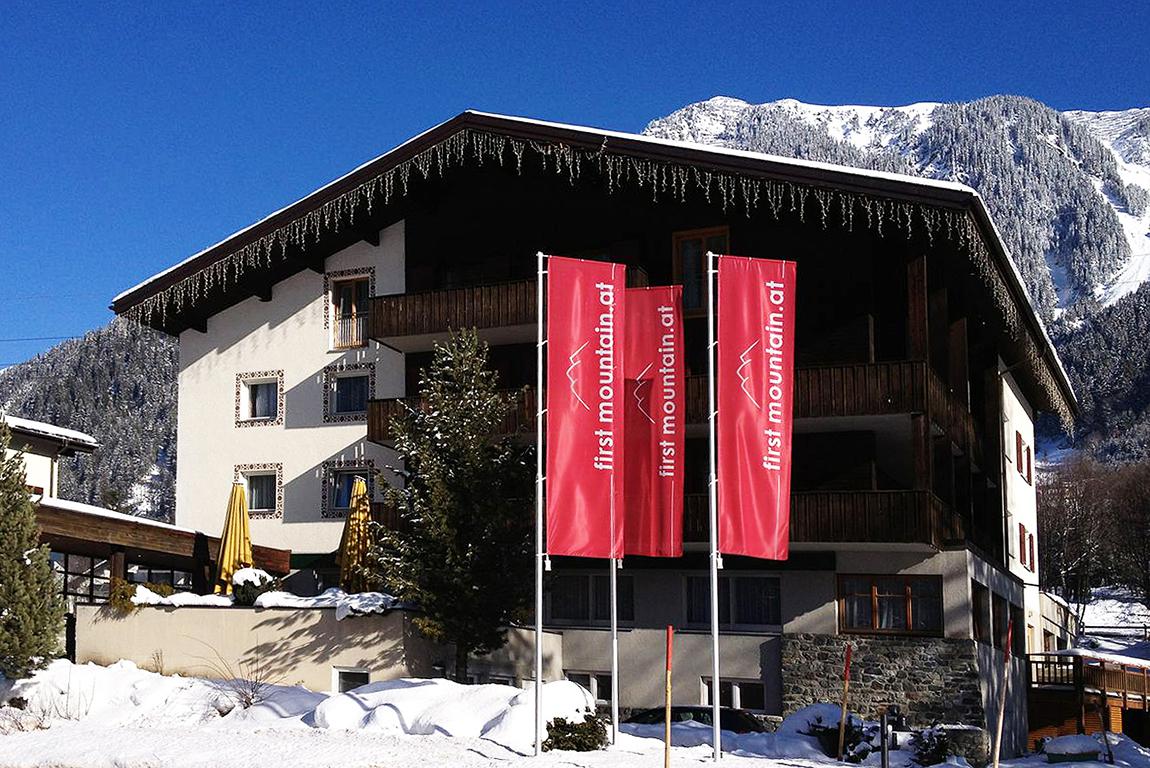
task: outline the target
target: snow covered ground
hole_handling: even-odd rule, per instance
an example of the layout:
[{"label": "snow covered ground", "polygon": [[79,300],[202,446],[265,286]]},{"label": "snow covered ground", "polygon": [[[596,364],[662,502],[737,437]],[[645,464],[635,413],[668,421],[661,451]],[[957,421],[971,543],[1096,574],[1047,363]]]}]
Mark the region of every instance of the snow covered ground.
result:
[{"label": "snow covered ground", "polygon": [[[532,692],[501,685],[462,686],[446,680],[404,680],[370,684],[345,694],[329,695],[297,687],[265,686],[257,691],[250,685],[159,675],[123,661],[107,667],[56,662],[28,681],[0,683],[0,702],[18,696],[27,700],[23,710],[0,706],[0,765],[108,768],[243,766],[249,768],[311,766],[417,768],[491,766],[577,766],[611,768],[662,764],[661,726],[625,726],[615,747],[593,753],[549,752],[537,759],[531,756],[534,701]],[[818,705],[789,717],[774,734],[723,734],[724,764],[730,768],[822,768],[836,763],[821,755],[813,738],[802,733],[813,714],[836,719],[833,705]],[[672,760],[677,765],[709,763],[710,728],[685,722],[674,727]],[[590,693],[564,680],[545,685],[545,716],[577,717],[591,702]],[[1119,768],[1150,768],[1150,753],[1121,738],[1114,745]],[[1024,768],[1044,762],[1045,756],[1031,756],[1003,765]],[[910,752],[892,752],[894,768],[910,768]],[[242,703],[255,691],[258,702],[246,709]],[[878,765],[875,753],[863,765]]]}]

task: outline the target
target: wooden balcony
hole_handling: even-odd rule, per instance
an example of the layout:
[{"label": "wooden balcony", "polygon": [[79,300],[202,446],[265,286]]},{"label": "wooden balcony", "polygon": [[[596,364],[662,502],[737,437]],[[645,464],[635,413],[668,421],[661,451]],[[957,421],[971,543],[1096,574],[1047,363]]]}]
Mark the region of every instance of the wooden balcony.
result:
[{"label": "wooden balcony", "polygon": [[[895,361],[865,364],[815,366],[796,369],[794,385],[794,416],[798,418],[886,415],[930,412],[933,418],[952,438],[962,450],[977,454],[980,449],[976,436],[973,418],[965,404],[952,394],[941,379],[923,361]],[[702,424],[707,422],[707,376],[688,376],[686,381],[685,404],[688,424]]]},{"label": "wooden balcony", "polygon": [[442,336],[453,330],[475,328],[480,330],[503,329],[519,329],[522,342],[534,338],[537,316],[536,281],[532,279],[491,285],[372,297],[369,332],[373,339],[405,351],[429,348],[429,344],[421,344],[419,339]]},{"label": "wooden balcony", "polygon": [[[403,414],[405,410],[424,406],[424,402],[417,397],[371,400],[368,404],[368,439],[379,444],[391,444],[393,439],[391,424],[393,419]],[[537,406],[533,388],[526,388],[522,390],[503,390],[506,396],[518,395],[515,403],[507,412],[500,430],[500,435],[514,435],[524,433],[534,436]]]},{"label": "wooden balcony", "polygon": [[[943,502],[928,491],[859,491],[794,492],[791,497],[790,541],[795,542],[844,543],[848,542],[926,544],[937,548],[950,541],[961,541],[964,534],[960,519],[951,514]],[[703,542],[709,539],[707,494],[687,494],[684,506],[684,540],[688,542]]]}]

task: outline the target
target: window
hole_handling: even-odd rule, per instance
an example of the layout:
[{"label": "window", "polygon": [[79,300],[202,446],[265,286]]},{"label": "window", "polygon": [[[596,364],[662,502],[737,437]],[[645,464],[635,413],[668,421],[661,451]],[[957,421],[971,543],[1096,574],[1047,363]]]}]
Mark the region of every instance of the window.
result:
[{"label": "window", "polygon": [[[750,576],[719,576],[719,620],[721,626],[756,627],[781,625],[781,606],[779,580],[774,577]],[[688,576],[687,581],[687,624],[692,625],[708,625],[710,621],[710,584],[708,576]]]},{"label": "window", "polygon": [[342,362],[324,367],[323,414],[325,423],[356,422],[366,419],[368,404],[375,390],[375,364],[371,362],[348,363]]},{"label": "window", "polygon": [[356,476],[367,478],[363,470],[353,469],[336,471],[332,475],[330,494],[330,505],[333,509],[346,510],[350,508],[352,490]]},{"label": "window", "polygon": [[991,643],[990,604],[990,594],[988,588],[972,580],[971,584],[972,594],[972,625],[974,638],[981,643]]},{"label": "window", "polygon": [[997,594],[993,594],[992,605],[993,646],[997,649],[1002,650],[1005,644],[1008,620],[1008,604],[1006,599]]},{"label": "window", "polygon": [[235,422],[237,427],[249,427],[263,425],[281,425],[283,421],[283,403],[284,391],[282,371],[257,371],[236,374],[235,403]]},{"label": "window", "polygon": [[1016,468],[1018,472],[1028,484],[1032,484],[1032,453],[1030,447],[1023,438],[1020,432],[1016,431],[1015,460]]},{"label": "window", "polygon": [[565,678],[580,685],[590,692],[597,703],[610,703],[612,696],[612,677],[610,673],[565,671]]},{"label": "window", "polygon": [[[610,622],[610,578],[608,574],[563,573],[552,576],[547,596],[548,602],[548,617],[551,622],[563,624],[601,624]],[[618,621],[629,622],[634,620],[633,577],[620,574],[617,579],[618,593]]]},{"label": "window", "polygon": [[357,668],[339,668],[333,668],[333,689],[339,693],[344,693],[367,684],[370,682],[370,673],[367,669]]},{"label": "window", "polygon": [[840,632],[871,632],[905,634],[940,634],[942,629],[941,577],[929,576],[853,575],[839,577],[839,598]]},{"label": "window", "polygon": [[56,583],[64,597],[70,602],[87,604],[104,602],[108,599],[111,576],[111,562],[105,558],[55,552],[50,552],[50,561]]},{"label": "window", "polygon": [[132,564],[127,566],[127,580],[134,583],[142,583],[165,584],[171,585],[177,592],[189,592],[193,590],[192,576],[190,572],[171,569],[155,568]]},{"label": "window", "polygon": [[273,472],[269,474],[250,474],[245,476],[246,488],[249,510],[251,512],[274,512],[276,508],[277,477]]},{"label": "window", "polygon": [[1035,541],[1034,534],[1028,531],[1024,524],[1019,523],[1019,542],[1018,557],[1020,564],[1031,572],[1035,572],[1037,566],[1035,552]]},{"label": "window", "polygon": [[370,278],[367,274],[347,279],[334,280],[331,284],[331,313],[334,320],[332,345],[336,349],[345,349],[367,346],[367,321],[369,316],[370,296]]},{"label": "window", "polygon": [[337,376],[333,383],[334,390],[333,407],[333,414],[359,414],[367,411],[367,402],[369,398],[369,378],[367,374],[346,374]]},{"label": "window", "polygon": [[722,255],[729,251],[729,231],[727,227],[679,232],[673,235],[673,266],[675,281],[683,285],[684,313],[697,315],[704,313],[707,293],[706,256],[707,251]]},{"label": "window", "polygon": [[[721,679],[719,689],[719,702],[721,707],[729,707],[760,711],[765,711],[765,685],[760,681]],[[711,678],[702,678],[702,705],[708,706],[712,703],[711,693],[712,687]]]},{"label": "window", "polygon": [[277,415],[277,387],[275,382],[269,381],[251,382],[246,384],[248,399],[248,419],[275,419]]}]

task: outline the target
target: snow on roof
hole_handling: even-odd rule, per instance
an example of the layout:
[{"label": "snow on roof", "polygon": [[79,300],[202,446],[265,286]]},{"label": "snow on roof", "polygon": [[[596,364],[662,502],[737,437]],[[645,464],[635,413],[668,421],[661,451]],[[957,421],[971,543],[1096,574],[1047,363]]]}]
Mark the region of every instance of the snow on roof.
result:
[{"label": "snow on roof", "polygon": [[124,513],[79,502],[51,497],[43,497],[38,502],[41,506],[79,513],[97,516],[162,528],[167,530],[184,532],[194,534],[199,533],[194,529],[177,526],[157,520]]},{"label": "snow on roof", "polygon": [[0,413],[0,421],[6,422],[10,429],[26,434],[32,434],[59,442],[67,443],[72,447],[93,450],[99,447],[98,441],[93,437],[85,433],[60,427],[49,423],[22,418]]}]

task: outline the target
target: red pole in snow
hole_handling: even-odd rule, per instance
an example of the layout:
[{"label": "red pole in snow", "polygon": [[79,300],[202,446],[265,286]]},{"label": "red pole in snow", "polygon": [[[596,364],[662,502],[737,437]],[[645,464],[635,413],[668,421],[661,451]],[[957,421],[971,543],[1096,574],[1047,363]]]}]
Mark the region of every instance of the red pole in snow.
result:
[{"label": "red pole in snow", "polygon": [[850,670],[852,651],[852,646],[847,642],[845,649],[844,676],[844,681],[839,730],[838,753],[838,758],[841,762],[844,757],[845,733],[850,675]]}]

